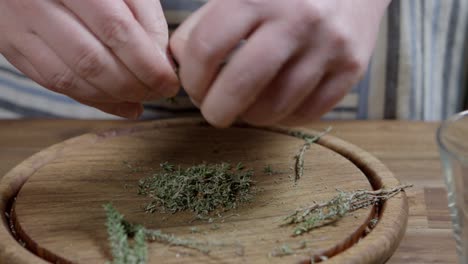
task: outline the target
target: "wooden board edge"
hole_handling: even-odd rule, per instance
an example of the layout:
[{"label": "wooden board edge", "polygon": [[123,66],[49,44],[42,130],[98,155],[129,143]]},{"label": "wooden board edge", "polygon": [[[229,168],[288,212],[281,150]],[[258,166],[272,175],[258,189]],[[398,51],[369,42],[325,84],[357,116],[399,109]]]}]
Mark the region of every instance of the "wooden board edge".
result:
[{"label": "wooden board edge", "polygon": [[[387,261],[396,250],[405,233],[408,220],[409,211],[408,202],[406,194],[402,192],[384,203],[379,212],[379,220],[376,226],[372,229],[370,233],[363,238],[357,243],[341,253],[329,259],[326,263],[354,263],[358,264],[365,263],[383,263]],[[368,176],[369,181],[375,189],[386,188],[391,188],[400,185],[400,182],[396,179],[391,171],[379,160],[369,153],[352,144],[335,137],[327,136],[323,136],[318,143],[335,151],[348,159],[352,162]]]},{"label": "wooden board edge", "polygon": [[76,144],[89,144],[97,141],[99,137],[94,134],[86,134],[56,144],[41,151],[26,159],[7,173],[0,181],[0,210],[1,214],[0,237],[0,263],[18,264],[41,263],[49,263],[28,250],[16,239],[11,227],[12,223],[9,214],[12,206],[13,200],[23,185],[28,179],[32,175],[39,169],[50,161],[56,158],[66,151],[68,146]]},{"label": "wooden board edge", "polygon": [[[0,263],[24,264],[37,263],[48,263],[26,249],[16,240],[11,232],[9,219],[2,213],[8,211],[11,206],[10,202],[14,198],[28,178],[37,170],[47,163],[60,155],[69,145],[91,143],[103,138],[112,137],[156,127],[161,128],[172,126],[208,125],[202,118],[179,118],[177,119],[159,120],[133,126],[114,129],[107,129],[103,132],[93,133],[78,136],[52,146],[30,157],[6,174],[0,181],[0,208],[2,223],[0,230]],[[364,239],[353,245],[345,245],[344,251],[329,259],[326,263],[376,263],[385,262],[379,256],[390,257],[396,249],[406,230],[408,207],[406,196],[404,192],[386,202],[381,214],[383,219],[378,224]],[[365,151],[352,144],[332,136],[325,136],[317,143],[335,151],[345,157],[359,167],[368,178],[374,189],[383,186],[395,186],[399,183],[388,169],[376,158]],[[399,210],[400,214],[390,219],[385,219],[386,214],[392,210]],[[267,130],[279,132],[285,128],[267,128]],[[304,129],[304,132],[317,133],[310,129]],[[389,238],[384,240],[378,236]],[[383,178],[377,177],[383,174]]]}]

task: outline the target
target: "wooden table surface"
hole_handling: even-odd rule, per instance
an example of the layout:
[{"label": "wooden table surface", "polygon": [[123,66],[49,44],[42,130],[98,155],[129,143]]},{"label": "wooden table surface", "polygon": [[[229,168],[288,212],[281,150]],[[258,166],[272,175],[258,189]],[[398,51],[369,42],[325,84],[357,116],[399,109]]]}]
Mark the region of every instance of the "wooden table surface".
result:
[{"label": "wooden table surface", "polygon": [[[337,121],[315,123],[307,126],[316,129],[320,129],[332,124],[334,128],[332,135],[353,143],[374,155],[387,165],[390,169],[401,182],[414,184],[415,187],[407,191],[409,199],[410,215],[406,234],[400,246],[388,263],[457,263],[455,245],[452,234],[446,196],[437,147],[435,140],[435,134],[438,124],[434,123],[389,121]],[[85,121],[63,120],[0,120],[0,177],[23,160],[46,147],[64,140],[87,132],[103,130],[112,127],[127,126],[135,123],[122,121]]]}]

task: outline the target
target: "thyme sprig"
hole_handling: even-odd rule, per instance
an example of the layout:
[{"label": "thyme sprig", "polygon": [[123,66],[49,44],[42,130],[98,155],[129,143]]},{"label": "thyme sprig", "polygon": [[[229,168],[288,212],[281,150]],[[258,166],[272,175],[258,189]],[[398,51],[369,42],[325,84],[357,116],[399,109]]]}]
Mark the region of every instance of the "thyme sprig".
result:
[{"label": "thyme sprig", "polygon": [[172,246],[177,246],[196,250],[200,252],[205,254],[209,254],[212,247],[225,245],[221,243],[215,243],[203,242],[192,239],[186,239],[178,237],[173,234],[164,233],[163,231],[155,229],[148,229],[142,226],[137,224],[133,224],[125,220],[122,220],[122,223],[125,228],[125,230],[129,236],[133,236],[141,229],[146,240],[146,241],[155,242]]},{"label": "thyme sprig", "polygon": [[106,224],[109,244],[113,258],[112,264],[145,264],[147,261],[147,245],[146,245],[144,229],[140,226],[136,227],[133,231],[133,244],[132,246],[129,240],[129,236],[124,223],[124,216],[117,211],[111,204],[103,205],[107,215],[107,220]]},{"label": "thyme sprig", "polygon": [[320,203],[315,203],[314,205],[298,210],[284,218],[282,226],[295,225],[293,236],[301,235],[314,229],[334,222],[340,219],[348,213],[373,205],[378,204],[391,198],[408,188],[412,187],[412,185],[402,185],[389,189],[382,189],[374,191],[364,190],[360,190],[349,192],[339,191],[338,195],[337,195],[328,201]]},{"label": "thyme sprig", "polygon": [[304,158],[305,152],[309,149],[311,145],[317,142],[320,138],[329,133],[332,129],[332,127],[328,127],[326,130],[316,135],[312,135],[299,131],[292,131],[291,130],[290,135],[304,140],[306,142],[305,143],[294,157],[295,163],[294,167],[295,175],[295,182],[296,182],[303,176],[304,172]]},{"label": "thyme sprig", "polygon": [[[160,230],[147,229],[141,225],[131,223],[124,219],[124,215],[118,212],[112,204],[106,204],[104,207],[107,217],[106,223],[109,243],[113,259],[111,264],[146,264],[148,257],[148,250],[147,241],[152,241],[171,246],[177,246],[196,250],[204,254],[209,254],[212,248],[229,246],[242,247],[238,244],[232,245],[220,242],[204,242],[193,239],[186,239],[178,237],[173,234],[167,234]],[[130,242],[133,237],[133,243]]]}]

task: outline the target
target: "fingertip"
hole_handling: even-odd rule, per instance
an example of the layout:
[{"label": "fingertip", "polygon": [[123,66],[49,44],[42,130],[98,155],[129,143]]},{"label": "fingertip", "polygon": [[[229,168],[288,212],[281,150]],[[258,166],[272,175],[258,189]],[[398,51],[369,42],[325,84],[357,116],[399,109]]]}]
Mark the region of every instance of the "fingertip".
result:
[{"label": "fingertip", "polygon": [[222,111],[208,111],[203,108],[203,106],[201,111],[203,116],[208,123],[213,126],[217,128],[227,128],[231,126],[234,122],[234,120],[230,120],[226,115],[224,115]]},{"label": "fingertip", "polygon": [[200,109],[201,103],[199,101],[192,97],[189,97],[193,105]]},{"label": "fingertip", "polygon": [[159,75],[162,76],[158,78],[158,82],[151,87],[143,101],[147,101],[156,100],[163,98],[167,98],[174,97],[179,91],[180,87],[180,83],[174,71],[169,73]]},{"label": "fingertip", "polygon": [[165,98],[166,97],[173,97],[177,95],[180,89],[181,85],[177,77],[175,75],[175,78],[171,78],[169,81],[162,85],[161,90],[161,91]]}]

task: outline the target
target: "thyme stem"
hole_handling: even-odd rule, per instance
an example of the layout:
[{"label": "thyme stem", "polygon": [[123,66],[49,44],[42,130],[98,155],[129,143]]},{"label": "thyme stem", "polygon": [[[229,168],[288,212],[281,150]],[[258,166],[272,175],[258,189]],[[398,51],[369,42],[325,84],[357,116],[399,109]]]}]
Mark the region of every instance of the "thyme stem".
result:
[{"label": "thyme stem", "polygon": [[322,137],[328,133],[332,130],[332,127],[328,127],[326,130],[316,135],[311,135],[301,132],[294,131],[290,132],[290,135],[294,136],[301,139],[305,140],[305,143],[294,157],[295,161],[295,167],[294,165],[295,173],[295,182],[296,182],[303,176],[304,172],[304,158],[305,152],[309,149],[312,144],[316,142]]}]

